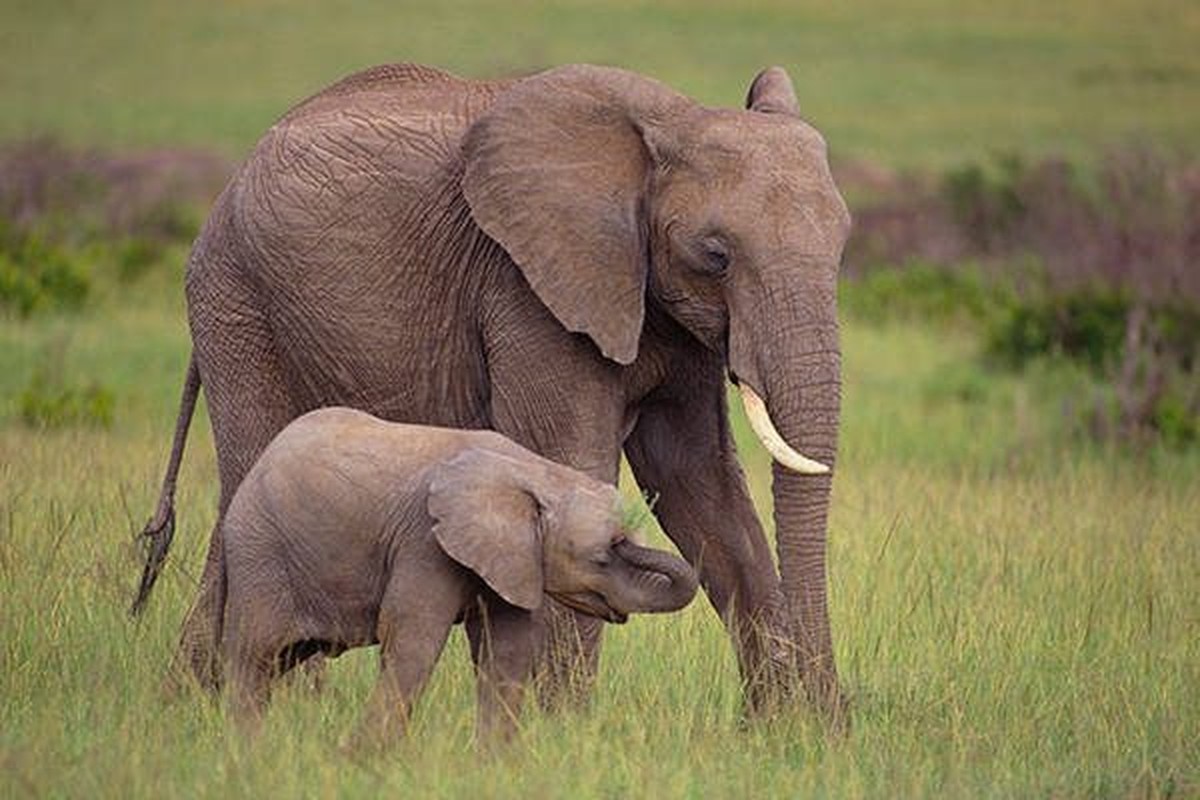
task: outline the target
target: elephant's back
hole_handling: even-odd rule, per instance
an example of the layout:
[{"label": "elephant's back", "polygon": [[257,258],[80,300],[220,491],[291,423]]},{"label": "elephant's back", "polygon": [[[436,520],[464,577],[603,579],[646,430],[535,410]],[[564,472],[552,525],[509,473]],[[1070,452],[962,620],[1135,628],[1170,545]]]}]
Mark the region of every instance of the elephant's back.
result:
[{"label": "elephant's back", "polygon": [[272,531],[264,539],[269,543],[289,540],[298,535],[330,539],[358,538],[369,547],[377,541],[388,509],[411,475],[419,473],[430,457],[421,451],[435,443],[413,431],[398,431],[395,426],[364,412],[345,407],[330,407],[308,412],[292,421],[269,442],[237,489],[227,513],[231,530]]},{"label": "elephant's back", "polygon": [[282,116],[277,124],[289,124],[326,113],[362,108],[402,106],[416,113],[453,113],[459,117],[472,118],[481,112],[511,81],[480,81],[465,79],[438,68],[409,63],[394,63],[375,66],[347,76],[298,103]]},{"label": "elephant's back", "polygon": [[330,487],[321,488],[319,482],[329,480],[338,485],[349,484],[367,491],[378,490],[382,495],[394,492],[398,482],[411,481],[426,470],[469,449],[484,449],[522,461],[553,464],[497,432],[484,429],[466,429],[389,421],[364,411],[344,406],[332,406],[309,411],[289,423],[266,448],[251,472],[282,476],[290,492],[296,490],[298,472],[308,485],[300,491],[309,496],[329,493]]},{"label": "elephant's back", "polygon": [[388,421],[364,411],[344,406],[333,406],[310,411],[298,417],[286,426],[263,452],[255,469],[264,472],[321,471],[362,486],[377,479],[392,487],[397,476],[411,476],[429,466],[471,447],[482,447],[505,453],[536,457],[499,433],[488,430],[466,430],[455,428]]},{"label": "elephant's back", "polygon": [[[240,268],[250,277],[276,339],[275,348],[288,374],[299,376],[297,405],[303,408],[339,403],[365,408],[383,416],[466,426],[482,425],[482,370],[470,309],[481,276],[468,273],[464,264],[480,252],[455,178],[462,138],[474,119],[489,106],[497,85],[461,80],[441,71],[399,65],[376,68],[343,80],[295,107],[263,136],[237,178],[229,196],[230,217],[243,257]],[[470,376],[448,396],[424,377],[430,363],[440,363],[447,374]]]},{"label": "elephant's back", "polygon": [[405,64],[379,66],[350,76],[297,104],[277,121],[257,143],[238,180],[238,208],[251,233],[266,224],[283,223],[292,234],[306,226],[321,228],[348,206],[360,211],[376,209],[394,212],[435,187],[459,151],[461,139],[473,121],[490,106],[499,85],[463,80],[434,68]]},{"label": "elephant's back", "polygon": [[441,69],[412,63],[394,63],[375,66],[343,77],[314,95],[298,103],[286,113],[285,118],[302,114],[308,109],[316,107],[325,102],[361,92],[384,92],[413,89],[419,87],[443,89],[465,83],[461,78]]}]

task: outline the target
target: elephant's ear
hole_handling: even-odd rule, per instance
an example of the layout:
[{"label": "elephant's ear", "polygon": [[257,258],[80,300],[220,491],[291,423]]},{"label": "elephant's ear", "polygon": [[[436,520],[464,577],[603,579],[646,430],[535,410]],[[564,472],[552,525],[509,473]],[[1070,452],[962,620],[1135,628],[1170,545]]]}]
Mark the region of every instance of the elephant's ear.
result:
[{"label": "elephant's ear", "polygon": [[426,508],[435,521],[433,532],[439,545],[447,555],[476,574],[507,602],[528,610],[540,607],[543,595],[542,548],[538,528],[538,506],[534,497],[522,489],[516,479],[516,471],[522,468],[517,461],[488,450],[476,448],[467,450],[436,466],[430,479]]},{"label": "elephant's ear", "polygon": [[674,119],[694,106],[689,100],[656,81],[623,70],[575,64],[547,71],[515,83],[472,127],[465,136],[463,190],[476,223],[508,252],[537,296],[568,330],[587,334],[605,356],[623,365],[635,359],[644,315],[644,294],[648,263],[645,197],[648,177]]},{"label": "elephant's ear", "polygon": [[756,76],[751,85],[746,98],[746,108],[752,111],[781,114],[799,117],[799,108],[792,82],[787,72],[782,67],[774,66],[762,71]]}]

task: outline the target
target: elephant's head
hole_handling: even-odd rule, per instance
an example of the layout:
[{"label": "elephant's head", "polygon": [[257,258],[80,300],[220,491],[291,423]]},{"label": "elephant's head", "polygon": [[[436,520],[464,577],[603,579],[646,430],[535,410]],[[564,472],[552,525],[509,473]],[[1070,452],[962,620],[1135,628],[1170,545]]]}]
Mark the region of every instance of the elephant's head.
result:
[{"label": "elephant's head", "polygon": [[615,623],[624,622],[630,613],[675,611],[689,603],[697,589],[697,578],[691,567],[679,557],[630,542],[620,522],[619,499],[616,490],[567,467],[506,456],[488,449],[474,447],[438,466],[430,482],[427,508],[436,521],[433,533],[445,553],[480,576],[496,593],[514,605],[531,610],[540,606],[545,593],[573,608]]},{"label": "elephant's head", "polygon": [[825,531],[840,406],[840,361],[836,307],[836,275],[851,219],[831,176],[823,138],[800,118],[790,79],[781,68],[766,69],[751,83],[745,110],[705,108],[655,81],[618,69],[571,65],[524,79],[507,90],[469,131],[464,146],[463,190],[477,224],[507,251],[540,299],[567,329],[587,334],[606,357],[623,365],[636,361],[648,304],[666,314],[707,347],[724,356],[732,379],[740,386],[753,427],[776,460],[773,487],[783,589],[798,625],[800,653],[824,681],[834,676],[825,600]]}]

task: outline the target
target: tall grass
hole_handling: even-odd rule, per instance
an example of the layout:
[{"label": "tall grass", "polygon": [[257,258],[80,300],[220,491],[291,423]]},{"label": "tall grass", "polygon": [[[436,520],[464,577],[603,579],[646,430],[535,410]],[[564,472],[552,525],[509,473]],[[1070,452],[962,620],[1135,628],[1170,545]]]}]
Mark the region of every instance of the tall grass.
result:
[{"label": "tall grass", "polygon": [[[124,613],[138,571],[131,536],[151,509],[186,351],[174,279],[159,275],[136,287],[130,304],[101,304],[73,323],[67,361],[80,376],[103,376],[119,395],[112,428],[34,432],[8,416],[0,427],[0,642],[0,793],[4,796],[367,796],[386,791],[423,796],[868,796],[1185,795],[1199,790],[1200,634],[1197,458],[1170,452],[1129,462],[1117,450],[1075,448],[1037,401],[1028,376],[988,379],[976,394],[959,391],[972,373],[971,349],[912,325],[846,328],[846,420],[832,522],[830,575],[837,653],[854,705],[854,724],[846,738],[832,740],[800,712],[746,727],[741,718],[738,678],[727,637],[702,598],[682,613],[609,628],[592,712],[548,717],[528,708],[520,742],[489,758],[472,747],[473,685],[462,634],[456,633],[419,708],[411,738],[392,753],[359,761],[338,753],[339,740],[352,728],[375,673],[374,653],[359,650],[336,661],[323,696],[286,686],[276,697],[261,738],[248,744],[230,731],[219,706],[195,695],[165,706],[158,690],[183,612],[195,588],[215,504],[215,468],[204,416],[197,419],[181,482],[178,542],[145,619],[133,624]],[[61,320],[0,321],[0,396],[10,397],[20,373],[61,333]],[[766,511],[770,484],[766,460],[738,418],[736,428],[756,502]]]}]

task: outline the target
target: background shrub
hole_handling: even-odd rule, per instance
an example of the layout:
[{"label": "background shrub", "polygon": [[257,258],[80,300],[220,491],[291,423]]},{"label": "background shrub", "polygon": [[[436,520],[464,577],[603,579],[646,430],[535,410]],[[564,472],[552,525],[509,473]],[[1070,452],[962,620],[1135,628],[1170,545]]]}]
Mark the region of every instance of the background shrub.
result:
[{"label": "background shrub", "polygon": [[97,280],[109,277],[121,286],[140,279],[155,265],[163,262],[169,246],[188,244],[195,236],[206,208],[228,176],[228,163],[209,154],[180,150],[166,150],[127,154],[69,149],[51,140],[36,140],[0,148],[0,306],[25,316],[44,310],[71,310],[83,306]]},{"label": "background shrub", "polygon": [[1084,363],[1097,370],[1112,364],[1121,352],[1131,301],[1126,293],[1103,287],[1093,287],[1074,292],[1051,292],[1013,302],[986,333],[986,353],[1007,366],[1019,367],[1033,358],[1044,356],[1061,356]]},{"label": "background shrub", "polygon": [[46,372],[38,370],[18,397],[19,412],[23,422],[31,427],[44,428],[57,428],[80,425],[108,428],[112,423],[115,398],[111,391],[97,382],[82,384],[67,384],[60,378],[49,377]]},{"label": "background shrub", "polygon": [[1068,359],[1086,366],[1103,388],[1082,411],[1094,436],[1142,443],[1158,439],[1183,446],[1197,441],[1200,424],[1200,375],[1196,374],[1200,339],[1200,164],[1146,147],[1130,147],[1108,152],[1087,169],[1055,157],[1031,162],[1011,153],[948,170],[939,181],[912,175],[875,181],[855,213],[856,228],[846,251],[848,283],[841,297],[848,312],[873,320],[897,316],[975,321],[983,332],[984,358],[994,368],[1020,369],[1035,358]]},{"label": "background shrub", "polygon": [[231,169],[226,161],[209,153],[190,150],[168,149],[123,154],[91,150],[70,149],[51,139],[37,139],[0,148],[0,216],[16,229],[42,229],[50,238],[76,245],[93,240],[111,241],[133,238],[159,242],[188,242],[196,235],[205,210],[227,179]]},{"label": "background shrub", "polygon": [[45,309],[72,309],[80,307],[88,296],[90,285],[89,271],[85,263],[74,254],[36,235],[6,227],[0,218],[0,307],[10,308],[23,316]]},{"label": "background shrub", "polygon": [[1006,313],[1014,300],[1010,287],[985,275],[981,269],[971,264],[953,267],[915,260],[896,267],[872,269],[857,279],[846,283],[841,287],[840,300],[843,309],[861,319],[876,322],[899,319],[951,322],[985,323]]}]

